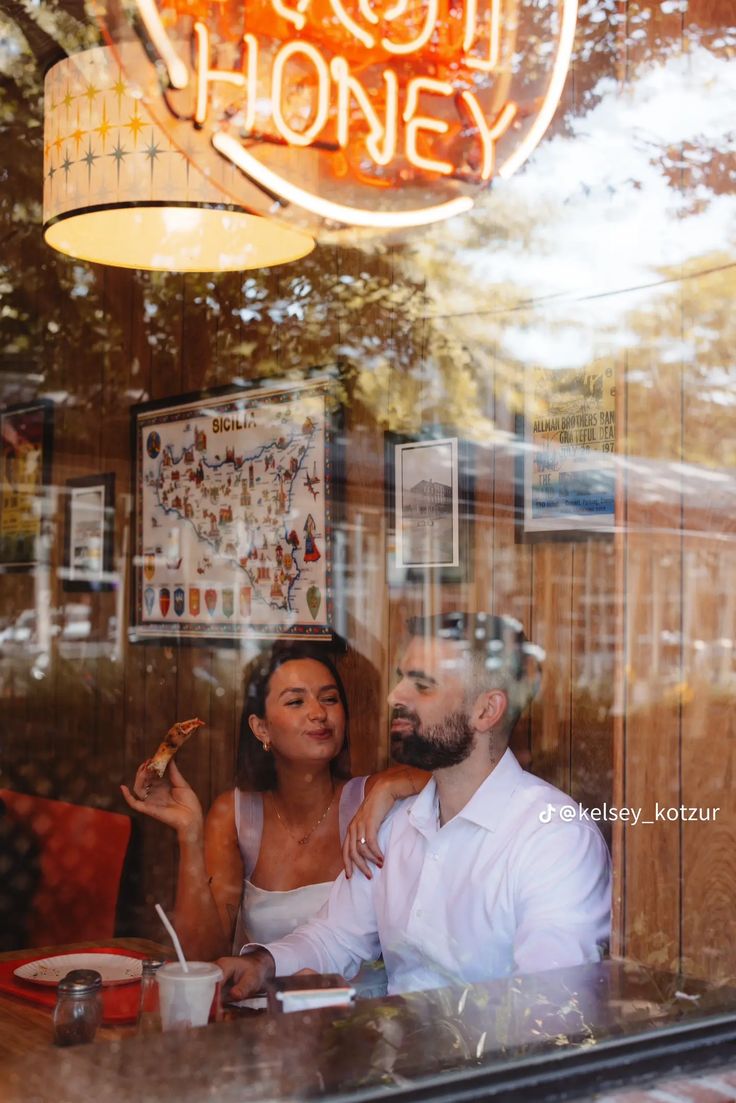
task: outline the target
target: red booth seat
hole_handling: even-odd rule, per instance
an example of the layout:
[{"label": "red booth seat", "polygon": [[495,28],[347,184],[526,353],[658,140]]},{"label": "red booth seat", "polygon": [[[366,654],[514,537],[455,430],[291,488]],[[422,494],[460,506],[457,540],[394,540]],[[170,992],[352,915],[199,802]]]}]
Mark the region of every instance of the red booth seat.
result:
[{"label": "red booth seat", "polygon": [[27,946],[39,946],[110,938],[114,935],[116,910],[122,869],[131,831],[130,817],[122,815],[0,788],[0,799],[5,804],[8,821],[22,826],[37,842],[40,874],[27,927]]}]

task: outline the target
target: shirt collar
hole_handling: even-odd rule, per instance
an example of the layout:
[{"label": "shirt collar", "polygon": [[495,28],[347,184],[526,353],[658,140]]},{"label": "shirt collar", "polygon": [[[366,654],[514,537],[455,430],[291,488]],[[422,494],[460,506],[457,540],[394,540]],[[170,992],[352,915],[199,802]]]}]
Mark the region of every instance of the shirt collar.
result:
[{"label": "shirt collar", "polygon": [[[521,780],[523,771],[511,750],[507,749],[496,766],[479,787],[457,817],[467,820],[489,831],[494,831],[500,823],[506,806]],[[427,838],[437,833],[439,807],[436,783],[433,777],[417,797],[410,808],[409,817],[415,828]]]},{"label": "shirt collar", "polygon": [[413,802],[409,810],[409,818],[413,825],[421,834],[427,838],[434,835],[439,828],[439,808],[436,782],[433,776],[424,787]]},{"label": "shirt collar", "polygon": [[458,816],[491,831],[495,831],[500,824],[506,807],[522,778],[523,771],[511,750],[507,748],[502,757],[490,774],[481,784]]}]

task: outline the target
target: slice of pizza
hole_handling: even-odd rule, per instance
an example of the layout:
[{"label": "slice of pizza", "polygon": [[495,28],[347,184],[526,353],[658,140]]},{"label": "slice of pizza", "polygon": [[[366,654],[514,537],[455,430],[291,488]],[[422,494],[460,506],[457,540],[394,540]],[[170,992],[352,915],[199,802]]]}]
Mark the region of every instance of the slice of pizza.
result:
[{"label": "slice of pizza", "polygon": [[169,763],[178,750],[196,730],[205,725],[203,721],[197,718],[175,723],[169,730],[153,756],[148,762],[146,768],[162,777]]}]

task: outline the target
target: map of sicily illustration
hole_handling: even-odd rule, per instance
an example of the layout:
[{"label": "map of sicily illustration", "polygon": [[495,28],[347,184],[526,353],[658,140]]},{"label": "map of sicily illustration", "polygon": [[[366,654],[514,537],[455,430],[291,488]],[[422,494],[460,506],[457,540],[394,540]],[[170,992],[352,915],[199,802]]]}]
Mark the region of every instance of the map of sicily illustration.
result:
[{"label": "map of sicily illustration", "polygon": [[255,396],[214,406],[196,406],[152,412],[138,420],[139,487],[138,512],[139,583],[137,613],[141,634],[165,634],[175,623],[177,633],[210,636],[304,634],[311,636],[328,635],[330,474],[325,445],[325,392],[314,390]]}]

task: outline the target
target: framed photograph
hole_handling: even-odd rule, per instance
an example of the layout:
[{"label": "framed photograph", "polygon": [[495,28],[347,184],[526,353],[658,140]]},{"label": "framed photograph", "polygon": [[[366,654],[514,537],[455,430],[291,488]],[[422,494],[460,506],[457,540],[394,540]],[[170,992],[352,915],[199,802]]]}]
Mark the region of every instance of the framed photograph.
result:
[{"label": "framed photograph", "polygon": [[386,434],[386,478],[389,525],[389,581],[395,584],[423,579],[429,571],[442,582],[467,581],[471,576],[473,509],[473,484],[469,445],[457,437],[426,430],[419,439]]},{"label": "framed photograph", "polygon": [[615,516],[615,487],[616,407],[615,369],[610,363],[579,369],[533,369],[527,376],[524,416],[518,420],[517,435],[520,439],[516,484],[517,541],[524,542],[555,539],[578,539],[609,535],[613,532]]},{"label": "framed photograph", "polygon": [[0,414],[0,570],[23,570],[32,568],[37,561],[37,539],[40,535],[44,512],[44,490],[50,482],[51,465],[53,404],[43,399],[8,408]]},{"label": "framed photograph", "polygon": [[115,580],[113,573],[114,528],[114,473],[69,479],[66,484],[64,561],[60,573],[65,591],[106,590],[114,588]]},{"label": "framed photograph", "polygon": [[338,416],[333,373],[320,373],[298,382],[270,383],[204,393],[137,406],[133,409],[134,485],[134,575],[131,638],[135,640],[171,639],[214,641],[287,637],[331,640],[333,619],[333,528],[336,508]]}]

